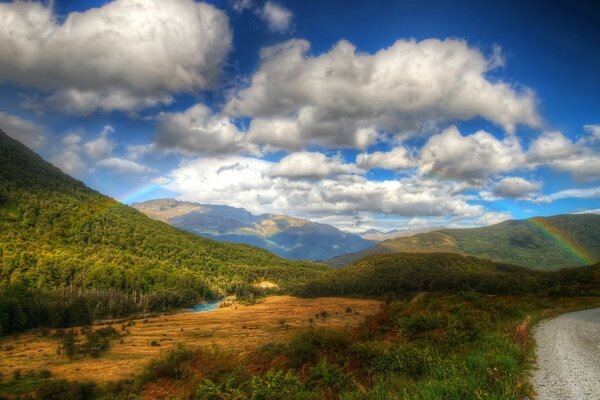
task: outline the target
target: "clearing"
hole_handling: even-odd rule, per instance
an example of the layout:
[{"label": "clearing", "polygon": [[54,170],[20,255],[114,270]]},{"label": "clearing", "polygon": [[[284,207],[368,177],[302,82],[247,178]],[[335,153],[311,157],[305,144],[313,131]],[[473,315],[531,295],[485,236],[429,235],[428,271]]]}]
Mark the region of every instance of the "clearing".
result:
[{"label": "clearing", "polygon": [[[368,315],[376,313],[379,309],[381,302],[374,300],[339,298],[325,298],[305,299],[288,296],[270,296],[257,305],[221,308],[213,312],[174,314],[135,320],[135,325],[125,328],[129,332],[124,338],[111,340],[110,349],[96,358],[87,357],[70,361],[66,355],[57,354],[58,340],[51,336],[38,337],[32,332],[4,338],[0,343],[0,374],[10,377],[15,370],[28,371],[49,370],[54,377],[76,380],[87,380],[102,382],[131,378],[138,374],[150,359],[158,358],[168,349],[179,343],[195,346],[217,345],[224,348],[245,352],[267,343],[280,340],[289,335],[308,328],[311,324],[315,327],[333,327],[356,326]],[[114,324],[120,334],[123,329],[121,324]],[[151,345],[153,341],[158,342],[161,346]],[[323,312],[327,317],[316,317]]]}]

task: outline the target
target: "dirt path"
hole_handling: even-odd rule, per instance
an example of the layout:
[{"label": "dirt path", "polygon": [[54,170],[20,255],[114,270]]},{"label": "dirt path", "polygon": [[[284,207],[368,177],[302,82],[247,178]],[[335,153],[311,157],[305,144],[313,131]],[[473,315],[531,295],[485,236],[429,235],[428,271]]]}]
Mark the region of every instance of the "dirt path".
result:
[{"label": "dirt path", "polygon": [[600,308],[563,314],[557,318],[541,323],[536,330],[535,337],[537,344],[536,351],[539,369],[535,372],[533,380],[538,400],[600,400]]}]

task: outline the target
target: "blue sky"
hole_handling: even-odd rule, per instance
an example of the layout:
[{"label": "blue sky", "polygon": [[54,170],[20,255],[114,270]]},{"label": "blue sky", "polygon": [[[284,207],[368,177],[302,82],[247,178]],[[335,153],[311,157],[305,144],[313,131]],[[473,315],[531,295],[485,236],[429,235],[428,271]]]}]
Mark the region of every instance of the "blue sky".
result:
[{"label": "blue sky", "polygon": [[600,209],[600,58],[597,41],[600,36],[600,10],[591,1],[539,2],[352,1],[212,1],[176,0],[166,5],[157,0],[73,1],[0,3],[0,127],[67,172],[101,192],[126,202],[165,197],[244,207],[256,213],[273,212],[314,219],[351,230],[485,225],[507,219]]}]

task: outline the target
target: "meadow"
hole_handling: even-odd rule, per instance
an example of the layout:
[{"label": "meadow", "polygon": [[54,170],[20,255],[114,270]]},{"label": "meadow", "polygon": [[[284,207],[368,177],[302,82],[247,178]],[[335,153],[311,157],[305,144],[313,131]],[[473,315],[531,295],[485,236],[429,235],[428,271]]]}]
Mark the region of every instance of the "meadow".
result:
[{"label": "meadow", "polygon": [[[72,330],[80,333],[81,327],[63,330],[38,329],[25,333],[3,337],[0,342],[0,373],[4,378],[1,390],[10,392],[22,385],[25,392],[28,388],[25,379],[20,386],[13,378],[16,374],[33,377],[49,375],[54,378],[102,382],[130,379],[141,373],[150,360],[158,359],[180,344],[193,347],[202,346],[210,348],[214,346],[242,353],[246,353],[268,343],[281,340],[307,328],[338,328],[357,326],[366,316],[374,314],[379,310],[381,302],[373,300],[338,298],[301,299],[289,296],[271,296],[254,305],[246,306],[235,302],[211,312],[203,313],[186,313],[162,315],[154,317],[113,321],[111,325],[119,334],[110,340],[109,349],[96,358],[87,356],[70,359],[64,354],[58,354],[57,350],[60,346],[60,335]],[[97,330],[110,324],[98,323],[92,327]],[[76,339],[81,340],[81,334]]]}]

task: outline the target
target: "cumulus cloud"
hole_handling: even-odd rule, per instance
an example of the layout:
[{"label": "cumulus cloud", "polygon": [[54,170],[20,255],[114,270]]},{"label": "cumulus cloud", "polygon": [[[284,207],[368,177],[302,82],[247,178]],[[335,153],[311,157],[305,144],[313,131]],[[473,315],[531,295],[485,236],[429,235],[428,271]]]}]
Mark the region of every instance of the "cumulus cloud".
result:
[{"label": "cumulus cloud", "polygon": [[[385,132],[396,134],[419,128],[434,121],[461,119],[465,120],[480,116],[497,124],[512,132],[517,124],[539,126],[535,97],[529,89],[518,89],[504,82],[489,80],[485,75],[491,70],[498,67],[497,57],[486,58],[478,49],[470,47],[465,41],[452,39],[444,40],[431,39],[418,42],[411,40],[399,40],[392,45],[373,54],[361,53],[348,41],[340,41],[329,52],[316,56],[309,54],[310,44],[304,40],[293,40],[262,50],[260,66],[251,78],[249,86],[233,94],[224,108],[232,116],[253,117],[252,139],[261,144],[268,144],[291,149],[310,144],[334,147],[365,148],[374,142],[378,133]],[[289,134],[269,134],[282,126],[286,126]]]},{"label": "cumulus cloud", "polygon": [[50,161],[64,172],[77,177],[81,177],[87,172],[92,171],[97,168],[131,174],[153,173],[158,171],[140,163],[135,160],[154,150],[155,145],[128,146],[126,158],[117,157],[113,153],[118,144],[109,137],[116,132],[112,126],[106,124],[96,138],[83,140],[86,135],[84,131],[70,132],[63,135],[60,141],[61,146],[50,150],[51,154]]},{"label": "cumulus cloud", "polygon": [[[114,128],[108,125],[102,129],[99,137],[93,140],[89,141],[84,144],[82,148],[85,153],[92,158],[96,160],[99,160],[103,158],[108,157],[116,146],[116,143],[109,138],[109,134],[114,133]],[[63,139],[63,140],[68,139],[68,136]]]},{"label": "cumulus cloud", "polygon": [[158,146],[179,151],[186,154],[243,153],[257,153],[257,147],[245,141],[245,136],[232,121],[230,117],[214,113],[207,107],[200,103],[183,112],[165,113],[160,116],[160,124],[156,141]]},{"label": "cumulus cloud", "polygon": [[364,177],[356,174],[343,174],[315,181],[299,180],[284,176],[272,176],[272,171],[276,163],[248,157],[228,156],[217,158],[204,158],[185,161],[177,168],[164,176],[170,181],[164,187],[180,194],[180,199],[206,203],[221,204],[247,208],[256,213],[272,212],[289,214],[291,209],[295,215],[313,218],[318,218],[329,215],[356,215],[362,213],[381,213],[390,215],[413,216],[460,216],[466,218],[478,218],[484,213],[483,206],[470,204],[465,196],[455,192],[452,184],[418,177],[412,177],[398,180],[370,181]]},{"label": "cumulus cloud", "polygon": [[291,178],[306,178],[313,179],[350,173],[354,173],[358,171],[354,164],[344,163],[341,156],[328,157],[324,154],[319,152],[299,152],[287,155],[274,165],[270,171],[272,176],[283,176]]},{"label": "cumulus cloud", "polygon": [[568,172],[572,174],[576,179],[583,180],[595,180],[600,179],[600,153],[591,146],[595,140],[595,130],[588,127],[587,131],[590,135],[575,142],[571,141],[560,132],[546,132],[539,136],[531,145],[527,152],[527,160],[531,168],[533,168],[543,165],[547,165],[556,170]]},{"label": "cumulus cloud", "polygon": [[47,5],[40,2],[22,2],[0,3],[0,80],[50,91],[50,96],[32,102],[76,112],[89,112],[93,110],[131,110],[171,102],[171,94],[209,88],[214,85],[222,64],[231,47],[232,36],[226,14],[210,5],[189,0],[115,0],[100,7],[68,14],[63,21],[54,14],[51,1]]},{"label": "cumulus cloud", "polygon": [[590,135],[590,141],[594,142],[595,143],[600,142],[600,125],[584,125],[584,131]]},{"label": "cumulus cloud", "polygon": [[527,155],[527,161],[534,163],[544,163],[567,159],[577,154],[578,150],[574,143],[559,132],[546,132],[533,141],[528,150]]},{"label": "cumulus cloud", "polygon": [[381,168],[395,171],[399,171],[411,168],[416,166],[416,162],[410,152],[405,147],[394,147],[391,151],[385,152],[378,151],[371,153],[361,153],[357,155],[356,160],[358,167],[364,170],[367,170],[375,168]]},{"label": "cumulus cloud", "polygon": [[[280,5],[276,3],[268,0],[259,12],[260,17],[267,22],[267,24],[270,30],[276,32],[284,32],[288,30],[290,26],[293,16],[292,12]],[[241,3],[243,4],[243,0]]]},{"label": "cumulus cloud", "polygon": [[30,148],[36,150],[41,148],[46,143],[46,132],[42,127],[28,120],[9,114],[0,111],[0,128],[9,136],[21,142]]},{"label": "cumulus cloud", "polygon": [[134,161],[115,157],[111,157],[99,161],[96,165],[102,168],[117,170],[121,172],[139,174],[143,173],[158,172],[154,169],[138,163]]},{"label": "cumulus cloud", "polygon": [[78,177],[82,175],[86,168],[86,163],[82,159],[80,155],[77,151],[71,150],[64,150],[50,159],[51,163],[58,167],[65,173],[69,175]]},{"label": "cumulus cloud", "polygon": [[496,183],[494,189],[494,193],[500,197],[522,199],[531,199],[533,195],[537,194],[541,188],[541,184],[538,182],[532,182],[520,177],[505,177]]},{"label": "cumulus cloud", "polygon": [[422,174],[429,174],[448,178],[465,180],[474,184],[482,184],[485,178],[494,174],[510,171],[523,165],[525,157],[518,139],[513,135],[507,136],[504,140],[500,140],[490,133],[483,131],[479,131],[471,135],[463,136],[456,127],[452,126],[437,135],[431,136],[419,153],[419,169]]},{"label": "cumulus cloud", "polygon": [[69,133],[62,137],[61,142],[64,146],[68,147],[73,146],[77,146],[82,140],[82,136],[78,133]]}]

